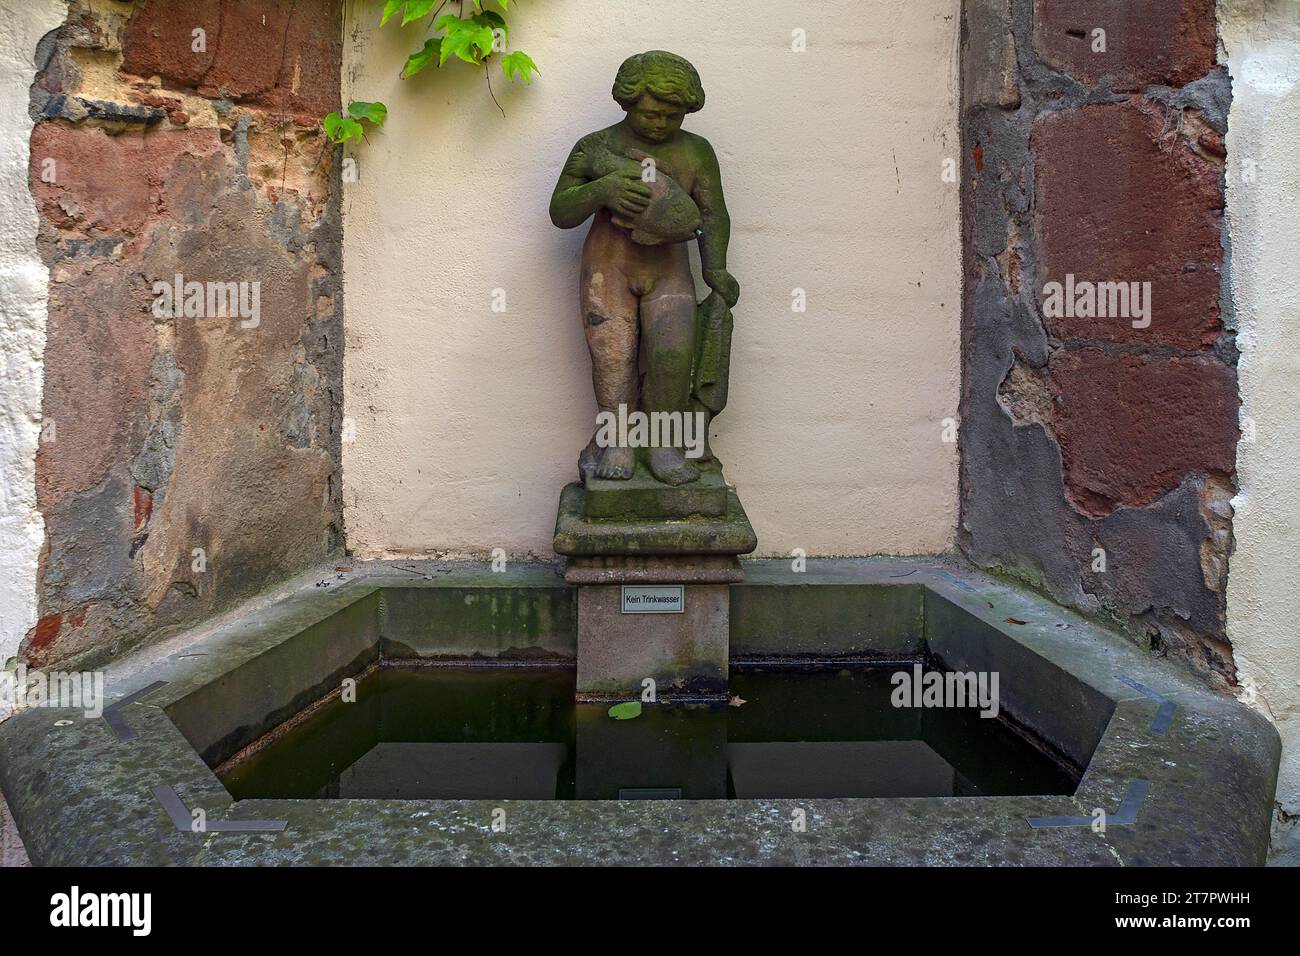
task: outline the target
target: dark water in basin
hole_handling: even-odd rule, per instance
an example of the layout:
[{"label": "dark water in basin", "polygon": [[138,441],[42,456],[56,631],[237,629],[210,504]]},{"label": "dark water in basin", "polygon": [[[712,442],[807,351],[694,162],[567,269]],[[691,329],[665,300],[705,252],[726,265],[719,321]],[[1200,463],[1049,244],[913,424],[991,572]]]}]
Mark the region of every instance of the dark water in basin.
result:
[{"label": "dark water in basin", "polygon": [[968,709],[895,708],[890,703],[892,669],[775,670],[732,668],[731,693],[745,701],[742,706],[647,705],[638,719],[615,720],[607,716],[608,704],[574,704],[572,670],[441,668],[383,669],[358,682],[356,703],[330,702],[278,739],[221,775],[234,798],[581,799],[972,796],[1073,793],[1078,780],[1001,722]]}]

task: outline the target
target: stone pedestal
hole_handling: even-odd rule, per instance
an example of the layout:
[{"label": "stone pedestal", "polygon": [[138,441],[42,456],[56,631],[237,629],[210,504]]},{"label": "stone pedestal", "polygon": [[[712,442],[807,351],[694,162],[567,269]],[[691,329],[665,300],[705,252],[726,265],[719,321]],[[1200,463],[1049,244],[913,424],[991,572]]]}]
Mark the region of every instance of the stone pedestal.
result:
[{"label": "stone pedestal", "polygon": [[615,520],[648,521],[685,519],[694,517],[720,518],[726,515],[728,501],[728,489],[722,476],[721,466],[715,461],[700,465],[700,478],[680,486],[666,485],[656,480],[642,461],[638,461],[632,477],[626,480],[601,479],[589,474],[584,481],[583,516],[590,520]]},{"label": "stone pedestal", "polygon": [[[654,681],[655,700],[717,700],[726,698],[729,648],[729,586],[744,579],[737,556],[751,552],[758,542],[734,491],[724,486],[719,468],[715,473],[725,497],[717,502],[719,515],[697,514],[670,520],[635,517],[648,494],[660,500],[689,501],[689,495],[672,495],[678,489],[627,487],[625,501],[619,498],[620,489],[606,488],[597,510],[625,516],[606,518],[588,516],[586,505],[591,489],[575,483],[566,487],[561,495],[554,550],[568,558],[565,581],[578,586],[577,696],[581,699],[640,700],[649,680]],[[689,492],[705,502],[716,489],[705,486]]]},{"label": "stone pedestal", "polygon": [[586,491],[581,483],[571,483],[563,489],[560,500],[554,542],[555,553],[568,557],[604,557],[637,556],[673,557],[732,556],[747,554],[756,549],[757,539],[734,490],[727,489],[726,512],[719,516],[694,516],[678,519],[653,519],[630,517],[604,519],[589,517],[585,510]]}]

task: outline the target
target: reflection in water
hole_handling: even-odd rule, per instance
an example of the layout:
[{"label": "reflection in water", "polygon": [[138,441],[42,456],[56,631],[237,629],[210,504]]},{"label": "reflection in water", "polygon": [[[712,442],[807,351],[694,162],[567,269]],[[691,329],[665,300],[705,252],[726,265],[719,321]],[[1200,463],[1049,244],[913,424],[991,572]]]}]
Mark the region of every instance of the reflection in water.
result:
[{"label": "reflection in water", "polygon": [[900,709],[890,705],[889,669],[733,670],[730,685],[744,706],[648,705],[638,719],[617,721],[608,717],[606,704],[575,704],[573,671],[530,668],[394,668],[377,672],[358,683],[356,703],[330,702],[296,727],[221,776],[235,798],[526,799],[680,799],[950,796],[1072,793],[1078,774],[1060,767],[1000,721],[980,718],[974,710]]}]

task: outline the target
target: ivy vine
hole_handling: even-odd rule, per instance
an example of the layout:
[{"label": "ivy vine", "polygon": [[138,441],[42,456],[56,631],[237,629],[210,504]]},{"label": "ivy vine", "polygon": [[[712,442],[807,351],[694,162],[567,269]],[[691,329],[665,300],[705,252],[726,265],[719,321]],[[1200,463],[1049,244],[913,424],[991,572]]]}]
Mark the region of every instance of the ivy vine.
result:
[{"label": "ivy vine", "polygon": [[[379,26],[383,27],[400,15],[400,27],[420,21],[432,21],[432,33],[421,48],[408,56],[401,73],[401,79],[408,79],[434,63],[440,68],[453,57],[477,67],[483,67],[489,94],[504,116],[491,85],[491,62],[495,57],[506,80],[530,84],[534,73],[540,73],[534,61],[521,50],[509,51],[509,28],[504,14],[509,12],[510,0],[385,0]],[[381,127],[389,116],[385,103],[352,101],[343,113],[330,112],[321,123],[329,140],[337,144],[366,139],[366,124]],[[457,13],[441,13],[450,2],[456,5]],[[501,12],[486,7],[489,2],[496,3]]]}]

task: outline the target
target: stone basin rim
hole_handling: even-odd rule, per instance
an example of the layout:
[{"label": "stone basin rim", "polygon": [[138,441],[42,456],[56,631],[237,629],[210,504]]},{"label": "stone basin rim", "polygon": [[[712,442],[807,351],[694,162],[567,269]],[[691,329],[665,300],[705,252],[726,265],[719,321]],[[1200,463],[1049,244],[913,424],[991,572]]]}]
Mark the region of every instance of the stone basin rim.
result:
[{"label": "stone basin rim", "polygon": [[[119,710],[139,737],[119,742],[105,720],[87,719],[56,729],[66,711],[39,708],[0,722],[0,782],[33,861],[45,864],[338,864],[378,861],[421,864],[728,863],[1125,865],[1194,863],[1263,864],[1281,747],[1276,731],[1262,716],[1073,612],[947,558],[930,559],[809,559],[805,574],[793,574],[787,560],[746,560],[747,581],[737,589],[790,588],[917,587],[934,615],[961,613],[974,622],[968,648],[951,648],[957,667],[984,653],[1027,663],[1056,689],[1081,694],[1080,711],[1105,724],[1074,796],[692,801],[659,802],[256,800],[234,802],[172,717],[182,702],[254,661],[270,662],[295,638],[344,613],[381,612],[388,592],[449,590],[497,599],[490,589],[567,590],[554,565],[523,563],[502,576],[472,562],[354,562],[350,573],[315,571],[275,602],[242,610],[181,640],[131,654],[107,668],[109,703],[161,680],[167,682]],[[157,784],[172,786],[185,805],[217,821],[274,819],[288,821],[281,833],[180,833],[150,791]],[[1100,836],[1087,827],[1034,829],[1029,818],[1088,816],[1096,807],[1115,814],[1134,780],[1147,780],[1150,789],[1134,825],[1115,824]],[[1150,733],[1161,704],[1125,678],[1174,703],[1175,715],[1165,735]],[[507,807],[514,821],[509,839],[489,830],[495,806]],[[792,833],[789,820],[796,808],[807,812],[809,831]],[[378,627],[357,645],[385,639]],[[680,840],[664,841],[663,828],[676,828]]]}]

